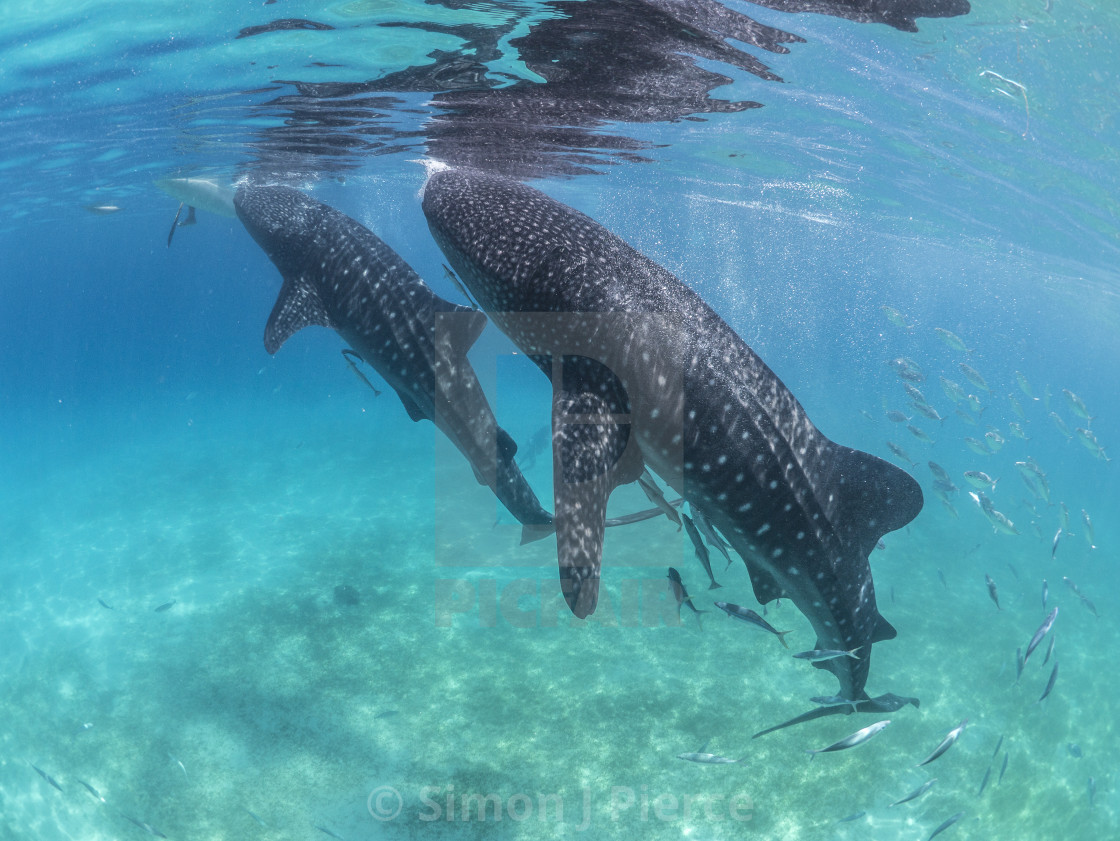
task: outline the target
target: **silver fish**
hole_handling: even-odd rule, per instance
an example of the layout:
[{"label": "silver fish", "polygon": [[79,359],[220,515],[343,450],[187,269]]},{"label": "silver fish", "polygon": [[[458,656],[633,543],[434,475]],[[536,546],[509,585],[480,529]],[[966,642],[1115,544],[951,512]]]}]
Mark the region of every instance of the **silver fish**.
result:
[{"label": "silver fish", "polygon": [[963,732],[968,722],[966,717],[957,727],[950,731],[942,741],[926,759],[919,763],[917,767],[921,767],[930,763],[937,759],[950,749]]},{"label": "silver fish", "polygon": [[937,781],[937,777],[927,781],[906,796],[888,805],[892,807],[912,801],[920,797],[932,788]]},{"label": "silver fish", "polygon": [[917,388],[909,383],[904,382],[903,387],[907,394],[913,402],[921,403],[925,404],[927,402],[922,392]]},{"label": "silver fish", "polygon": [[1009,760],[1009,754],[1005,752],[1004,757],[999,774],[997,781],[997,785],[1001,784],[1004,775],[1007,769]]},{"label": "silver fish", "polygon": [[684,753],[677,755],[677,759],[703,764],[735,764],[740,763],[743,759],[733,759],[709,753],[691,752],[693,753]]},{"label": "silver fish", "polygon": [[1106,462],[1112,461],[1106,454],[1104,449],[1099,443],[1094,433],[1090,430],[1078,427],[1075,431],[1076,435],[1084,446],[1097,458]]},{"label": "silver fish", "polygon": [[890,720],[884,720],[868,726],[842,739],[823,749],[806,750],[813,757],[819,753],[845,750],[863,744],[880,732],[891,723]]},{"label": "silver fish", "polygon": [[157,837],[165,838],[168,837],[151,825],[146,822],[141,821],[122,812],[121,815],[138,827]]},{"label": "silver fish", "polygon": [[909,319],[896,309],[885,305],[880,308],[885,315],[890,323],[897,327],[908,331],[913,329],[915,325],[909,323]]},{"label": "silver fish", "polygon": [[1026,416],[1025,412],[1019,400],[1013,394],[1009,394],[1008,397],[1009,402],[1014,412],[1021,418],[1025,420]]},{"label": "silver fish", "polygon": [[1042,588],[1042,606],[1044,610],[1048,600],[1048,582],[1044,578]]},{"label": "silver fish", "polygon": [[993,601],[999,611],[1003,611],[999,603],[999,599],[997,587],[994,581],[989,575],[985,574],[985,578],[991,600]]},{"label": "silver fish", "polygon": [[999,479],[993,479],[986,473],[982,471],[966,471],[963,475],[969,484],[978,489],[989,489],[994,491]]},{"label": "silver fish", "polygon": [[946,396],[952,401],[957,404],[967,402],[967,394],[961,386],[953,381],[949,380],[941,375],[940,380],[942,389]]},{"label": "silver fish", "polygon": [[1085,537],[1090,546],[1090,550],[1096,549],[1094,530],[1090,517],[1086,510],[1082,509],[1082,515]]},{"label": "silver fish", "polygon": [[977,793],[977,797],[981,796],[987,785],[989,781],[992,769],[992,765],[989,765],[986,771],[979,788]]},{"label": "silver fish", "polygon": [[1021,440],[1029,441],[1030,437],[1019,423],[1013,422],[1009,422],[1008,428],[1011,435]]},{"label": "silver fish", "polygon": [[966,437],[964,440],[969,449],[980,455],[989,455],[993,453],[989,445],[984,441],[982,441],[973,437]]},{"label": "silver fish", "polygon": [[973,368],[964,363],[960,363],[958,366],[959,369],[969,381],[982,390],[990,393],[991,390],[983,376]]},{"label": "silver fish", "polygon": [[784,638],[790,631],[778,631],[774,628],[753,610],[729,603],[716,600],[715,605],[730,616],[752,626],[775,635],[785,648],[789,647]]},{"label": "silver fish", "polygon": [[861,658],[855,653],[859,648],[846,651],[827,649],[819,649],[801,652],[792,655],[794,658],[807,660],[811,662],[818,662],[847,656],[857,660]]},{"label": "silver fish", "polygon": [[887,442],[888,447],[895,456],[900,459],[907,462],[912,466],[916,466],[916,463],[903,448],[890,441]]},{"label": "silver fish", "polygon": [[1048,681],[1044,690],[1037,703],[1041,703],[1050,694],[1055,684],[1058,672],[1059,663],[1056,661]]},{"label": "silver fish", "polygon": [[314,828],[335,839],[338,841],[345,841],[345,839],[340,835],[325,827],[318,825],[313,825],[313,829]]},{"label": "silver fish", "polygon": [[929,460],[927,464],[931,472],[937,480],[951,484],[951,476],[945,469],[935,462]]},{"label": "silver fish", "polygon": [[1056,556],[1056,551],[1058,547],[1063,530],[1059,527],[1055,534],[1053,538],[1052,545],[1052,562]]},{"label": "silver fish", "polygon": [[81,785],[96,799],[103,803],[105,802],[105,798],[91,785],[83,780],[77,779],[77,782]]},{"label": "silver fish", "polygon": [[887,419],[892,422],[899,423],[908,422],[911,418],[898,411],[890,411],[886,413]]},{"label": "silver fish", "polygon": [[950,348],[968,353],[973,353],[973,349],[968,348],[962,339],[957,335],[951,331],[938,327],[933,330],[941,340]]},{"label": "silver fish", "polygon": [[1036,399],[1033,394],[1030,384],[1025,375],[1018,371],[1015,371],[1015,377],[1018,385],[1021,391],[1027,396],[1033,399]]},{"label": "silver fish", "polygon": [[933,831],[927,840],[930,841],[939,834],[957,822],[964,815],[964,811],[957,813],[946,820]]},{"label": "silver fish", "polygon": [[1085,404],[1080,397],[1068,389],[1063,388],[1062,392],[1065,396],[1072,412],[1076,415],[1090,422],[1093,418],[1089,413]]},{"label": "silver fish", "polygon": [[999,752],[1004,740],[1004,736],[1001,735],[997,743],[995,750],[993,751],[992,758],[994,758]]},{"label": "silver fish", "polygon": [[924,402],[915,400],[911,402],[911,406],[919,413],[929,419],[941,422],[945,420],[935,408]]},{"label": "silver fish", "polygon": [[1073,438],[1073,435],[1065,422],[1056,412],[1050,412],[1049,416],[1057,429],[1067,440]]},{"label": "silver fish", "polygon": [[172,600],[172,601],[162,604],[154,609],[154,612],[164,612],[168,610],[176,604],[176,600]]},{"label": "silver fish", "polygon": [[934,444],[935,443],[933,439],[929,437],[929,435],[919,428],[911,424],[907,424],[907,428],[910,433],[920,441],[930,444]]},{"label": "silver fish", "polygon": [[1054,649],[1056,637],[1056,634],[1051,635],[1046,654],[1044,658],[1043,665],[1045,665],[1050,659]]},{"label": "silver fish", "polygon": [[1090,776],[1087,782],[1087,792],[1089,803],[1091,809],[1095,806],[1096,782],[1094,778]]},{"label": "silver fish", "polygon": [[43,779],[60,792],[64,791],[58,782],[45,772],[32,763],[28,762],[28,763]]},{"label": "silver fish", "polygon": [[1030,656],[1053,626],[1060,609],[1056,606],[1051,612],[1036,632],[1029,643],[1023,659],[1024,663],[1028,660]]}]

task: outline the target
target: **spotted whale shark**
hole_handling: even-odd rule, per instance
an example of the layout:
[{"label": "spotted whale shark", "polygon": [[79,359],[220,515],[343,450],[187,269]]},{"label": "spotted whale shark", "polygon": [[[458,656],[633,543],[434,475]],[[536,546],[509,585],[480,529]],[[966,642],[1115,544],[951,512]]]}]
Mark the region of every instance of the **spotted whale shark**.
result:
[{"label": "spotted whale shark", "polygon": [[487,324],[484,313],[448,302],[434,293],[402,258],[374,234],[352,218],[296,190],[281,186],[241,187],[233,196],[232,206],[241,222],[283,276],[283,284],[264,331],[265,350],[273,354],[296,332],[314,324],[335,330],[358,356],[377,371],[396,392],[412,421],[431,420],[468,459],[479,481],[489,486],[505,507],[523,524],[523,542],[552,534],[552,516],[544,509],[514,460],[517,445],[498,424],[466,353]]},{"label": "spotted whale shark", "polygon": [[882,535],[910,523],[924,503],[919,484],[904,471],[874,456],[835,443],[818,430],[781,380],[695,291],[590,218],[532,188],[503,177],[467,169],[433,168],[423,192],[423,209],[435,240],[489,317],[551,378],[553,389],[553,442],[555,517],[561,589],[572,612],[583,618],[594,611],[597,600],[607,498],[616,486],[636,479],[647,466],[699,510],[720,530],[743,559],[759,603],[788,597],[807,618],[818,636],[814,647],[856,651],[859,655],[814,663],[838,677],[843,698],[864,699],[872,643],[896,637],[896,631],[878,612],[868,556]]}]

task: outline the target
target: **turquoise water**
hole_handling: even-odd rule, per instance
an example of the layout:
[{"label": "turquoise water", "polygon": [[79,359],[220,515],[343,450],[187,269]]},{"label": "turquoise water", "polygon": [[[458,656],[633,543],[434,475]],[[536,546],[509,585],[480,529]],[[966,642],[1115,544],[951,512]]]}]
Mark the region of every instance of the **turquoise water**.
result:
[{"label": "turquoise water", "polygon": [[[949,816],[965,813],[941,838],[1114,838],[1120,809],[1115,717],[1120,487],[1116,467],[1062,434],[1049,414],[1084,428],[1062,390],[1078,394],[1094,417],[1089,427],[1111,457],[1120,441],[1120,302],[1116,266],[1117,12],[1105,4],[978,3],[966,17],[918,20],[919,32],[739,4],[731,8],[806,39],[784,55],[751,50],[786,81],[768,82],[708,58],[698,62],[731,80],[711,95],[765,106],[696,120],[608,121],[596,133],[633,139],[646,161],[591,161],[596,174],[538,179],[540,189],[593,217],[696,288],[774,369],[829,438],[890,459],[889,440],[905,449],[927,496],[924,512],[871,557],[881,611],[900,635],[876,647],[868,689],[921,698],[864,747],[806,757],[878,718],[835,716],[751,740],[752,733],[806,711],[837,682],[708,606],[701,629],[687,610],[678,626],[663,580],[674,565],[704,608],[704,575],[686,538],[663,518],[608,532],[600,610],[576,622],[557,593],[554,542],[518,546],[518,528],[430,423],[412,424],[389,389],[378,398],[346,370],[335,333],[307,329],[270,358],[260,340],[279,285],[277,272],[236,220],[202,214],[165,246],[176,203],[152,184],[171,174],[290,182],[370,226],[444,296],[458,302],[418,206],[437,87],[381,90],[356,124],[395,130],[374,136],[321,119],[309,146],[291,142],[293,81],[359,84],[472,49],[456,26],[503,32],[485,66],[494,81],[537,80],[512,41],[564,9],[528,3],[455,7],[402,3],[20,3],[0,26],[0,266],[0,834],[15,839],[147,837],[144,822],[172,839],[458,838],[924,839]],[[548,422],[547,383],[490,327],[470,356],[535,488],[550,508],[549,462],[528,445]],[[919,362],[924,395],[946,421],[910,420],[936,443],[922,443],[885,412],[914,414],[890,359]],[[964,471],[981,469],[1000,481],[986,493],[1021,533],[996,533],[967,495]],[[1016,680],[1015,655],[1056,604],[1054,659],[1042,666],[1045,642]],[[744,567],[714,561],[722,599],[756,607]],[[808,621],[786,602],[766,617],[801,651],[814,641]],[[1047,473],[1053,506],[1031,496],[1014,463],[1031,458]],[[952,513],[935,496],[928,460],[945,467],[959,487]],[[956,414],[940,376],[976,392],[984,412]],[[234,37],[283,16],[334,26]],[[965,717],[970,723],[954,748],[924,769],[915,766]],[[996,428],[1007,441],[996,455],[978,455],[964,443]],[[703,746],[740,764],[699,766],[676,758]],[[648,505],[633,486],[612,496],[612,514]],[[335,132],[385,143],[328,151]],[[911,804],[888,806],[934,776],[934,789]],[[961,361],[983,373],[991,394],[967,383]],[[951,349],[933,328],[956,332],[973,352]],[[1052,695],[1038,703],[1055,658],[1061,667]],[[400,21],[436,23],[443,30],[377,26]],[[1050,558],[1064,503],[1071,521]],[[984,574],[997,582],[1002,611],[990,602]],[[1061,579],[1068,577],[1093,604],[1096,617]],[[892,324],[882,308],[900,310],[911,329]],[[358,592],[357,605],[335,595],[342,584]]]}]

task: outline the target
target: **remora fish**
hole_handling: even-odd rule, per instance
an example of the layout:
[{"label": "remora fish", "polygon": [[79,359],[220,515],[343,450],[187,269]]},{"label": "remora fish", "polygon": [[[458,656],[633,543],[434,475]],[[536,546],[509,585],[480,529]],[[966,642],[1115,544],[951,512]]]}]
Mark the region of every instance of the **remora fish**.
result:
[{"label": "remora fish", "polygon": [[1051,629],[1060,609],[1056,606],[1051,612],[1038,629],[1028,644],[1023,660],[1024,664],[1046,635]]},{"label": "remora fish", "polygon": [[487,324],[484,314],[440,299],[394,251],[357,221],[293,189],[282,187],[241,187],[232,199],[236,214],[285,279],[265,330],[265,350],[274,354],[293,334],[308,326],[319,325],[335,330],[362,360],[375,369],[397,393],[412,421],[431,420],[466,457],[480,482],[489,486],[507,509],[524,525],[523,542],[551,534],[551,517],[544,511],[514,460],[517,445],[497,423],[466,353]]},{"label": "remora fish", "polygon": [[715,605],[729,616],[759,629],[770,633],[776,636],[785,648],[790,648],[783,637],[792,631],[778,631],[754,611],[738,605],[716,600]]},{"label": "remora fish", "polygon": [[932,788],[937,781],[937,778],[933,778],[924,783],[908,795],[888,805],[892,807],[912,801],[920,797]]},{"label": "remora fish", "polygon": [[723,555],[727,561],[727,567],[730,567],[732,560],[728,551],[729,546],[720,536],[715,530],[702,510],[692,506],[691,508],[695,524],[709,545],[718,549]]},{"label": "remora fish", "polygon": [[819,753],[845,750],[863,744],[880,732],[891,723],[889,719],[868,726],[822,749],[812,750],[806,750],[812,757]]},{"label": "remora fish", "polygon": [[[587,217],[518,182],[473,170],[434,170],[424,188],[423,207],[433,236],[470,291],[497,324],[553,380],[556,523],[561,585],[570,608],[581,618],[595,610],[602,553],[603,512],[613,487],[634,480],[645,465],[706,514],[745,561],[758,601],[764,605],[785,594],[809,620],[818,636],[814,648],[864,649],[862,659],[839,658],[819,664],[837,677],[845,697],[861,698],[869,669],[871,644],[897,635],[878,612],[867,558],[880,537],[909,523],[922,508],[921,486],[903,471],[875,457],[832,442],[819,431],[781,381],[702,299],[668,272]],[[610,423],[574,423],[590,415]]]},{"label": "remora fish", "polygon": [[680,515],[676,509],[668,503],[663,493],[651,475],[646,470],[637,479],[638,484],[649,500],[663,512],[665,516],[678,526],[678,532],[682,526],[682,521]]},{"label": "remora fish", "polygon": [[154,612],[165,612],[175,605],[177,603],[176,599],[158,606],[154,609]]},{"label": "remora fish", "polygon": [[700,621],[700,614],[707,612],[707,611],[697,609],[687,591],[678,571],[675,568],[669,567],[667,577],[670,582],[670,588],[676,602],[678,613],[678,620],[680,617],[680,606],[686,602],[697,616],[697,621],[702,631],[702,625]]},{"label": "remora fish", "polygon": [[680,515],[684,523],[685,529],[694,547],[695,552],[710,580],[709,590],[722,587],[716,581],[712,572],[709,553],[693,520],[686,513]]},{"label": "remora fish", "polygon": [[917,767],[921,767],[930,763],[937,759],[952,747],[963,732],[969,719],[964,719],[957,727],[950,731],[942,741],[926,759],[919,763]]}]

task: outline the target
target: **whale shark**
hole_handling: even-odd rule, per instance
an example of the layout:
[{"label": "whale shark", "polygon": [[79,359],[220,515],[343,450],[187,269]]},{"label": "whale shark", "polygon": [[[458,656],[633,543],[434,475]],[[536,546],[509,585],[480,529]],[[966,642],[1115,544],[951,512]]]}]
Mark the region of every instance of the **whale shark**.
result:
[{"label": "whale shark", "polygon": [[476,170],[432,167],[423,191],[423,209],[436,242],[489,317],[551,378],[553,390],[554,515],[561,589],[572,612],[582,619],[593,612],[597,601],[607,499],[616,486],[636,480],[646,466],[714,523],[742,558],[760,604],[788,597],[808,619],[817,635],[815,649],[855,650],[858,655],[813,663],[837,676],[843,698],[864,699],[872,644],[895,637],[896,631],[878,612],[868,556],[880,537],[913,521],[923,506],[922,489],[908,473],[876,457],[833,442],[816,428],[789,389],[715,311],[679,279],[585,215],[518,181]]},{"label": "whale shark", "polygon": [[277,186],[242,186],[233,196],[232,204],[240,221],[280,272],[284,282],[265,328],[264,347],[272,355],[297,331],[314,324],[335,330],[362,360],[376,370],[395,391],[412,421],[431,420],[469,461],[479,482],[487,485],[523,527],[522,542],[551,535],[552,521],[513,459],[517,449],[513,439],[498,424],[466,353],[486,326],[485,314],[447,301],[434,293],[402,258],[374,234],[352,218],[292,188]]}]

